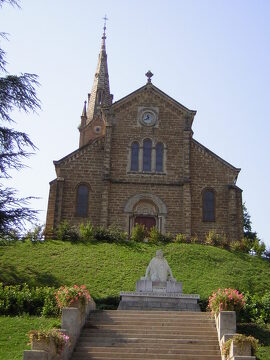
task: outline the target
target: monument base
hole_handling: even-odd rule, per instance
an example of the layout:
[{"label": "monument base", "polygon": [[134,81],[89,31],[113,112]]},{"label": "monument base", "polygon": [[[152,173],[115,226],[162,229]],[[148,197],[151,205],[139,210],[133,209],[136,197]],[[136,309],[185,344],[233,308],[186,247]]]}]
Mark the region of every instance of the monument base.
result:
[{"label": "monument base", "polygon": [[120,295],[121,300],[119,305],[118,310],[145,310],[168,311],[201,311],[198,302],[200,296],[196,294],[182,294],[182,283],[169,281],[165,282],[153,282],[150,280],[143,279],[136,282],[136,292],[121,292]]}]

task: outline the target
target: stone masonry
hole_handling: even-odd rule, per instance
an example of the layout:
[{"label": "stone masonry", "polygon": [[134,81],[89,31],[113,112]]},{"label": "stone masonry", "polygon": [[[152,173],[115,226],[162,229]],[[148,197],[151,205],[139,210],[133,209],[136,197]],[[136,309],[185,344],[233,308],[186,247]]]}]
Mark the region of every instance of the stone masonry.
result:
[{"label": "stone masonry", "polygon": [[[50,184],[46,229],[49,233],[58,226],[60,222],[66,220],[75,225],[89,221],[94,225],[108,226],[114,224],[119,226],[129,234],[137,220],[146,221],[151,218],[162,233],[185,233],[188,237],[196,235],[201,239],[211,230],[224,234],[232,241],[242,238],[242,207],[241,190],[235,185],[239,170],[196,141],[193,137],[192,125],[196,112],[188,109],[153,85],[149,77],[145,85],[113,104],[110,92],[104,31],[93,88],[83,108],[80,129],[80,145],[78,149],[58,161],[54,162],[57,177]],[[215,197],[215,216],[213,221],[203,221],[203,205],[202,194],[207,189],[211,189]],[[89,189],[87,214],[80,216],[76,213],[78,202],[78,187],[83,184]],[[151,171],[143,171],[143,160],[144,143],[147,138],[152,141],[151,158]],[[131,171],[132,144],[135,142],[139,144],[138,171]],[[162,171],[155,171],[156,148],[161,143],[163,147],[163,163]],[[143,116],[150,113],[153,119],[151,124],[144,123]]]}]

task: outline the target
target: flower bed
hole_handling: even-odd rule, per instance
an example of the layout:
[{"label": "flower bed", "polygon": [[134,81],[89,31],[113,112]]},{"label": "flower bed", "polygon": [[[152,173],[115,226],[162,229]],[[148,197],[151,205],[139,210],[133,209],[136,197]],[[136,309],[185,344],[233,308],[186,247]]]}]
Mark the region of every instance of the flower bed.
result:
[{"label": "flower bed", "polygon": [[213,292],[212,296],[209,297],[208,309],[210,310],[213,315],[217,315],[222,311],[233,311],[238,312],[243,308],[245,304],[244,295],[240,293],[236,290],[230,288],[226,289],[219,289],[215,292]]},{"label": "flower bed", "polygon": [[56,297],[57,303],[59,308],[67,307],[71,307],[78,303],[83,306],[84,306],[89,302],[91,298],[90,294],[85,285],[77,286],[79,285],[75,285],[71,287],[64,286],[60,287],[56,293]]}]

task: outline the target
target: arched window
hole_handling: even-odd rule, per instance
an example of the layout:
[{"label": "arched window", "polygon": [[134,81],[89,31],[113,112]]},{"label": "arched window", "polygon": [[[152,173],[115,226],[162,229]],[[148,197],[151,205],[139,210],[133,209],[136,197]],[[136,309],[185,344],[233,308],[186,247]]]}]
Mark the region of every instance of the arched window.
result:
[{"label": "arched window", "polygon": [[203,221],[215,221],[215,194],[213,190],[210,190],[208,189],[204,191],[202,196],[203,208]]},{"label": "arched window", "polygon": [[147,171],[150,172],[151,170],[151,164],[152,146],[152,141],[149,139],[145,139],[143,143],[143,171]]},{"label": "arched window", "polygon": [[163,145],[162,143],[158,143],[156,146],[156,172],[163,172],[163,153],[164,153],[163,149]]},{"label": "arched window", "polygon": [[80,217],[87,217],[88,213],[88,202],[89,190],[87,185],[79,185],[77,189],[77,193],[76,210],[76,215]]},{"label": "arched window", "polygon": [[138,171],[139,169],[139,144],[137,142],[133,142],[131,148],[131,171]]}]

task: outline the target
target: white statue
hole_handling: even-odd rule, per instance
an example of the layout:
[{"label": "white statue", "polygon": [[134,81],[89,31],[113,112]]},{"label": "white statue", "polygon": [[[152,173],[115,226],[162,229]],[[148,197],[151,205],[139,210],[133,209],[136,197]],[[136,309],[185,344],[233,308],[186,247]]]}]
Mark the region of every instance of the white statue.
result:
[{"label": "white statue", "polygon": [[158,281],[165,282],[169,280],[170,281],[176,281],[173,277],[173,275],[169,265],[165,258],[164,258],[162,250],[157,250],[156,253],[156,257],[153,258],[150,262],[146,270],[145,277],[141,278],[145,280],[149,279],[153,281]]}]

